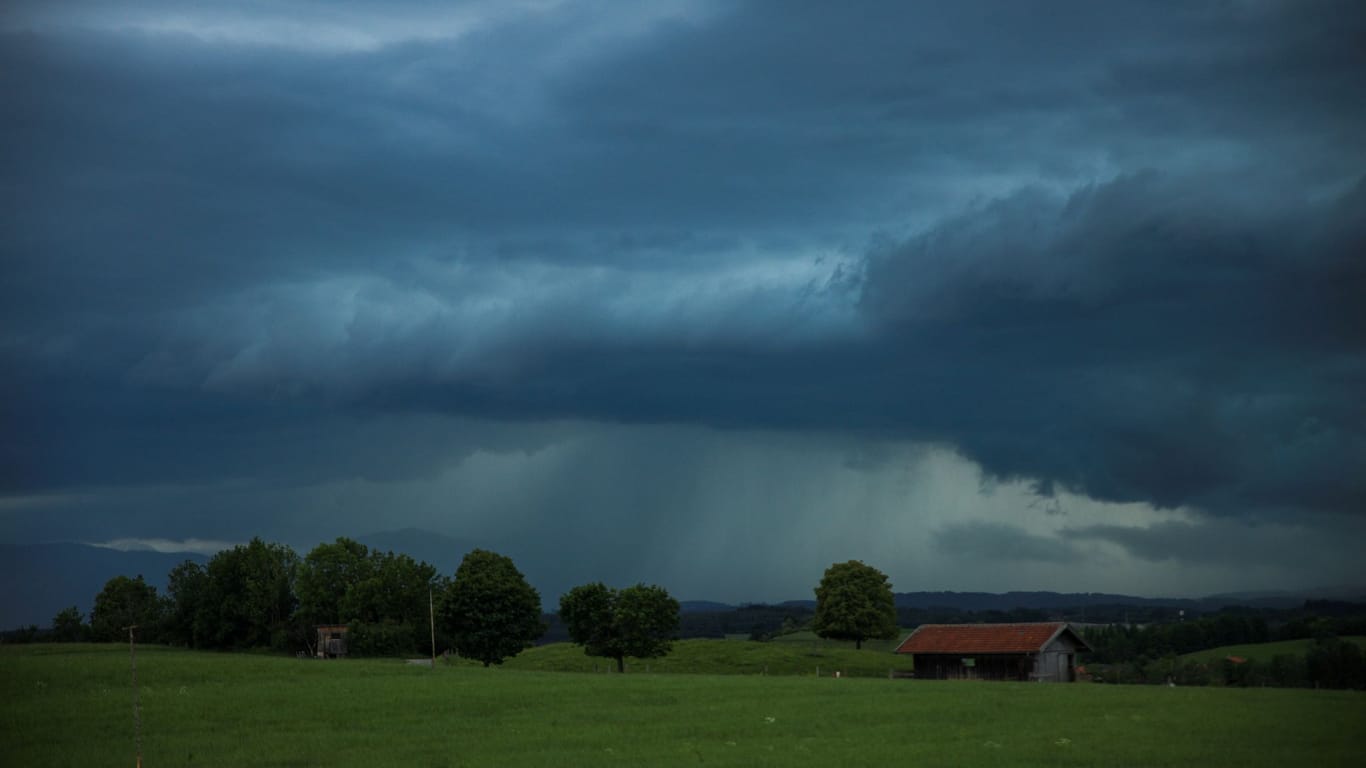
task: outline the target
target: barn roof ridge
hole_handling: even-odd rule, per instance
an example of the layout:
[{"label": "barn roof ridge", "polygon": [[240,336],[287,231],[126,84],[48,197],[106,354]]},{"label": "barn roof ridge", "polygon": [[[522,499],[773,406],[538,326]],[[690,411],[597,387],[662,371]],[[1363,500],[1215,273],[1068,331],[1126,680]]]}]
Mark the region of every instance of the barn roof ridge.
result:
[{"label": "barn roof ridge", "polygon": [[922,624],[910,633],[896,649],[896,653],[1030,653],[1038,652],[1065,633],[1070,634],[1083,650],[1090,649],[1077,631],[1064,621],[1024,622],[997,624]]}]

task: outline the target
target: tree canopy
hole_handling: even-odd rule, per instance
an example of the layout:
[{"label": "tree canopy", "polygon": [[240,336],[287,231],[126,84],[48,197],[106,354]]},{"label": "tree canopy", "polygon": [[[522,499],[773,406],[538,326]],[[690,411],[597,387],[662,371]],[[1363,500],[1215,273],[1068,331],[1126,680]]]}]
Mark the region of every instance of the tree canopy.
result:
[{"label": "tree canopy", "polygon": [[52,640],[56,642],[78,642],[85,638],[88,627],[84,624],[82,615],[76,606],[70,606],[57,613],[52,620]]},{"label": "tree canopy", "polygon": [[819,637],[854,641],[859,649],[864,640],[872,638],[890,638],[897,633],[896,612],[894,598],[887,576],[878,570],[859,561],[851,560],[828,567],[816,590],[817,606],[812,626]]},{"label": "tree canopy", "polygon": [[301,621],[311,625],[344,623],[354,618],[349,611],[343,610],[343,605],[348,602],[348,594],[359,584],[369,578],[373,569],[368,548],[350,538],[339,537],[332,543],[322,543],[313,548],[299,563],[295,587],[298,603],[298,613]]},{"label": "tree canopy", "polygon": [[139,626],[138,638],[147,641],[159,641],[166,605],[158,596],[155,587],[148,585],[141,574],[134,578],[119,576],[109,579],[95,600],[91,615],[91,634],[93,639],[105,641],[126,639],[128,626]]},{"label": "tree canopy", "polygon": [[187,560],[172,568],[168,575],[167,591],[170,602],[167,623],[167,634],[170,642],[194,648],[206,647],[212,643],[213,634],[216,630],[216,613],[212,608],[211,587],[207,570],[193,561]]},{"label": "tree canopy", "polygon": [[331,543],[319,544],[299,562],[295,590],[299,602],[295,620],[296,630],[307,638],[316,624],[346,624],[351,627],[350,651],[362,655],[389,655],[425,651],[429,644],[428,601],[436,573],[435,567],[402,554],[373,550],[349,538],[340,537]]},{"label": "tree canopy", "polygon": [[625,672],[624,657],[649,658],[667,655],[679,630],[679,603],[660,586],[640,584],[617,591],[598,582],[575,587],[560,598],[560,617],[573,641],[584,646],[586,655],[616,659],[619,672]]},{"label": "tree canopy", "polygon": [[479,660],[486,667],[518,654],[544,633],[538,592],[529,584],[510,558],[490,551],[475,549],[466,555],[445,593],[442,603],[442,622],[457,653],[462,657]]},{"label": "tree canopy", "polygon": [[221,551],[210,560],[207,567],[209,620],[206,628],[214,646],[224,648],[272,647],[279,649],[287,648],[289,623],[296,604],[293,586],[298,557],[290,547],[253,538],[249,543]]}]

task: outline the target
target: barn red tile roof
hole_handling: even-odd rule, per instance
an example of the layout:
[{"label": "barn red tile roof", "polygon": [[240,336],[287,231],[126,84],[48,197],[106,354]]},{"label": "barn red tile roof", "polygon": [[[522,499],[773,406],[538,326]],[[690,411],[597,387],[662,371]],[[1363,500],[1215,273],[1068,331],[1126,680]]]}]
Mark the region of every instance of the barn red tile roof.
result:
[{"label": "barn red tile roof", "polygon": [[921,625],[896,649],[896,653],[923,654],[948,653],[1029,653],[1038,652],[1055,637],[1064,631],[1069,633],[1086,648],[1083,640],[1064,622],[989,624]]}]

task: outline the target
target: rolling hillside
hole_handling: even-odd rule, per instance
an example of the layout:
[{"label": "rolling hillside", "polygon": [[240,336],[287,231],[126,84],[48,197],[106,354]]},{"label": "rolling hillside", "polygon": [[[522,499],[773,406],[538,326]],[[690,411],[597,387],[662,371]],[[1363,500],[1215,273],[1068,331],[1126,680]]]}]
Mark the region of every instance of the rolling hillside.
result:
[{"label": "rolling hillside", "polygon": [[[909,668],[909,660],[899,658],[885,650],[854,650],[851,643],[846,647],[811,648],[800,643],[764,643],[742,640],[692,639],[677,641],[672,652],[664,658],[644,660],[628,660],[628,671],[662,673],[814,676],[819,668],[821,676],[832,676],[835,670],[852,677],[887,677],[890,668]],[[614,660],[585,656],[582,647],[567,643],[555,643],[530,649],[506,661],[503,666],[509,669],[566,672],[585,672],[604,671],[615,664]]]},{"label": "rolling hillside", "polygon": [[[1304,656],[1315,641],[1307,638],[1301,639],[1253,644],[1231,645],[1189,653],[1181,657],[1187,659],[1209,661],[1218,661],[1230,656],[1235,656],[1264,663],[1279,655],[1289,655]],[[1357,644],[1366,652],[1366,635],[1342,638]]]}]

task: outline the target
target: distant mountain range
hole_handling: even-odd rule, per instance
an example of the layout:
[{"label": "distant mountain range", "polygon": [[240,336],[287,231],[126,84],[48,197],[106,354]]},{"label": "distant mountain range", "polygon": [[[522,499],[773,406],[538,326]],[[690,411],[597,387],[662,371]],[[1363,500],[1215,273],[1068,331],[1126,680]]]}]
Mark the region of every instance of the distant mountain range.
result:
[{"label": "distant mountain range", "polygon": [[85,615],[89,614],[96,596],[110,578],[118,575],[141,576],[161,593],[165,592],[167,575],[173,567],[188,559],[203,564],[209,558],[199,553],[168,553],[142,550],[124,551],[78,543],[47,543],[30,545],[0,547],[0,630],[33,625],[48,627],[57,612],[74,605]]},{"label": "distant mountain range", "polygon": [[[88,615],[96,595],[108,579],[118,575],[141,576],[164,594],[167,573],[183,560],[206,563],[208,556],[187,552],[123,551],[79,543],[51,543],[45,544],[0,546],[0,631],[31,625],[48,626],[56,612],[73,605]],[[1008,611],[1018,609],[1048,610],[1094,606],[1159,606],[1203,612],[1229,605],[1245,605],[1262,608],[1287,608],[1299,606],[1307,599],[1320,599],[1366,602],[1366,587],[1330,587],[1322,589],[1228,593],[1199,598],[1155,598],[1103,593],[1063,593],[1044,591],[1020,591],[1001,593],[939,591],[896,593],[897,607],[922,609],[949,608],[964,611]],[[439,534],[410,528],[353,537],[372,549],[400,552],[435,565],[440,573],[452,574],[473,544]],[[703,600],[682,601],[683,612],[723,612],[740,607],[734,604]],[[792,600],[782,605],[815,607],[812,600]],[[563,589],[557,587],[542,593],[552,602]],[[528,570],[528,577],[536,584],[543,584],[537,573]],[[517,551],[507,553],[520,561]]]}]

